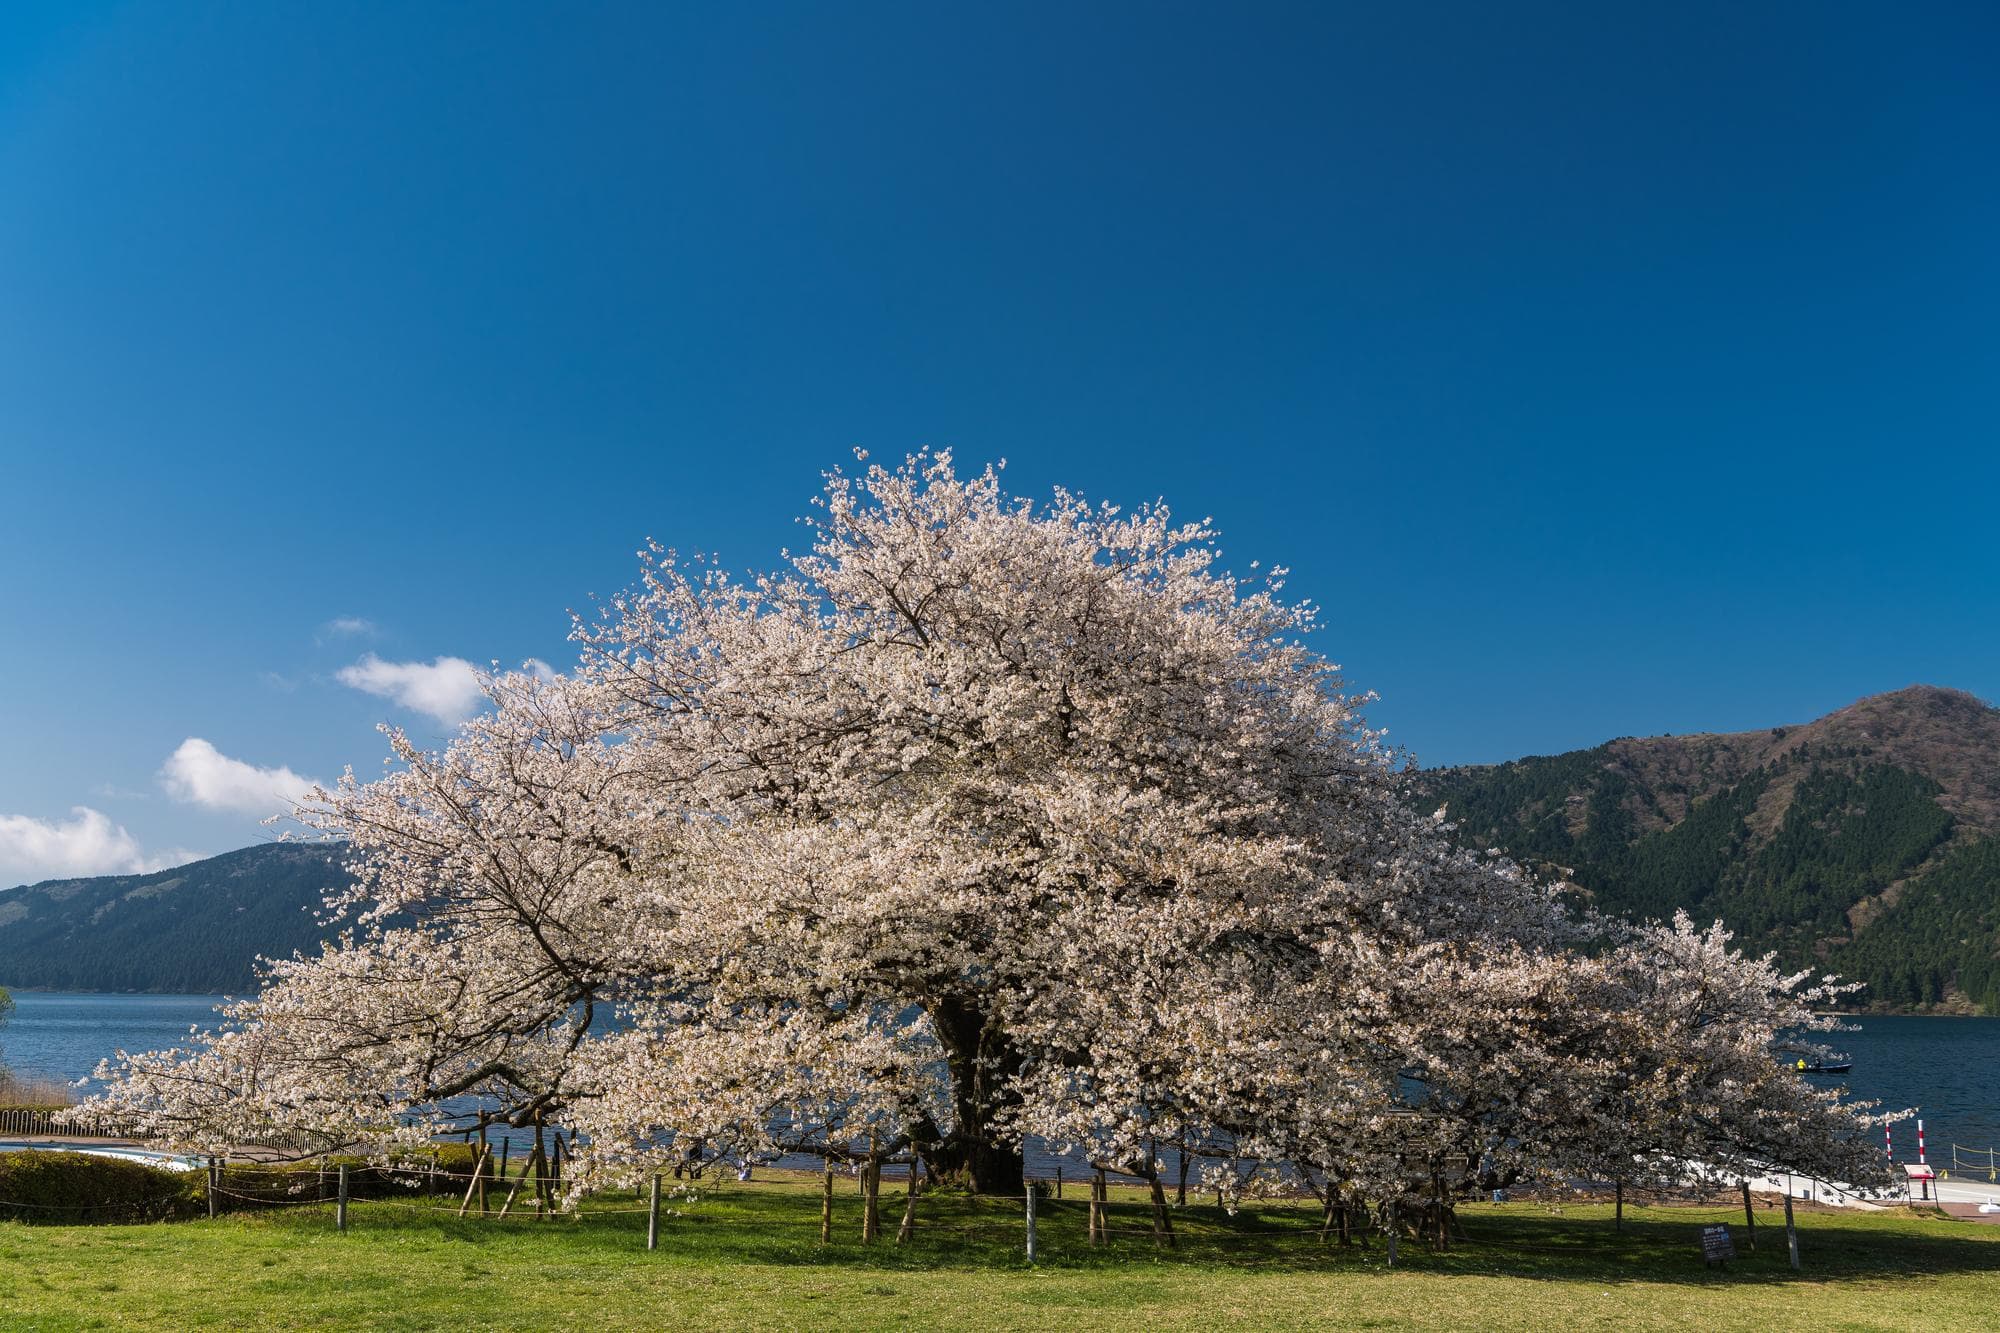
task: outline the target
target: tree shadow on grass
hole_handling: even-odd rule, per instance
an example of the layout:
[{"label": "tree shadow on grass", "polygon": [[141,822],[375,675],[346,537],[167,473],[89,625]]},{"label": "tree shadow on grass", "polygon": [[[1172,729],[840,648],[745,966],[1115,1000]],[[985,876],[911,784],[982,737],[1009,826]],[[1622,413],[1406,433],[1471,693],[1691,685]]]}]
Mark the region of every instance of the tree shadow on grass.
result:
[{"label": "tree shadow on grass", "polygon": [[[2000,1230],[1944,1218],[1885,1213],[1838,1216],[1821,1213],[1799,1214],[1797,1227],[1801,1256],[1801,1269],[1791,1269],[1782,1216],[1759,1212],[1753,1240],[1740,1212],[1731,1217],[1717,1209],[1629,1208],[1622,1231],[1606,1216],[1559,1217],[1522,1212],[1503,1216],[1477,1212],[1461,1219],[1465,1238],[1446,1254],[1427,1254],[1422,1262],[1435,1271],[1504,1271],[1518,1277],[1596,1283],[1646,1282],[1725,1283],[1737,1281],[1817,1282],[2000,1272]],[[1711,1268],[1702,1255],[1701,1228],[1719,1222],[1728,1225],[1738,1258]]]},{"label": "tree shadow on grass", "polygon": [[[1555,1215],[1525,1205],[1496,1209],[1463,1209],[1451,1247],[1441,1252],[1407,1236],[1400,1241],[1397,1268],[1419,1273],[1480,1275],[1595,1284],[1832,1281],[2000,1272],[2000,1229],[1941,1217],[1886,1213],[1849,1217],[1804,1212],[1798,1217],[1803,1269],[1790,1269],[1782,1219],[1759,1210],[1753,1250],[1740,1213],[1730,1217],[1718,1209],[1628,1208],[1623,1229],[1614,1229],[1608,1208]],[[662,1219],[659,1250],[645,1251],[645,1214],[629,1204],[541,1221],[460,1219],[454,1213],[358,1207],[354,1234],[390,1234],[479,1249],[522,1244],[552,1258],[622,1262],[642,1261],[894,1272],[1026,1270],[1025,1221],[1018,1202],[943,1196],[921,1200],[911,1242],[894,1244],[902,1202],[884,1197],[881,1239],[861,1244],[859,1200],[840,1199],[830,1242],[819,1241],[818,1201],[793,1192],[758,1195],[746,1190],[712,1199]],[[1361,1276],[1389,1271],[1383,1237],[1346,1247],[1320,1237],[1317,1213],[1297,1208],[1244,1209],[1233,1217],[1209,1205],[1174,1210],[1175,1246],[1156,1245],[1145,1206],[1121,1203],[1111,1210],[1109,1243],[1091,1246],[1081,1200],[1044,1201],[1037,1208],[1038,1267],[1048,1269],[1155,1274],[1170,1270],[1248,1269],[1299,1274],[1342,1273]],[[1739,1256],[1724,1268],[1710,1268],[1701,1257],[1700,1228],[1718,1221],[1728,1223]],[[324,1226],[331,1220],[294,1216],[286,1225]]]}]

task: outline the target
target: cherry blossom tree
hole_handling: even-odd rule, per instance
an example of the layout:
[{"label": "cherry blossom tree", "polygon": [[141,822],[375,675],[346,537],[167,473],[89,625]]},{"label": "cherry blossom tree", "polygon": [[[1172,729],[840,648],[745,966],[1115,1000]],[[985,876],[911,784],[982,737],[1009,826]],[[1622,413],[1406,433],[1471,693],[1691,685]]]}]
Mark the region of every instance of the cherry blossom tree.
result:
[{"label": "cherry blossom tree", "polygon": [[[642,1173],[700,1143],[712,1151],[922,1152],[934,1170],[982,1191],[1017,1192],[1029,1135],[1157,1180],[1161,1144],[1199,1155],[1206,1183],[1237,1191],[1278,1165],[1340,1197],[1386,1199],[1437,1176],[1438,1154],[1507,1155],[1551,1171],[1577,1161],[1617,1097],[1643,1085],[1647,1152],[1806,1156],[1854,1122],[1770,1068],[1769,1046],[1804,1013],[1765,973],[1678,927],[1590,953],[1555,892],[1496,857],[1469,854],[1403,800],[1405,775],[1329,662],[1305,645],[1317,613],[1284,597],[1282,569],[1243,583],[1223,570],[1213,530],[1152,504],[1127,513],[1060,491],[1041,506],[1007,495],[994,469],[963,478],[941,453],[829,478],[810,521],[811,545],[777,572],[740,582],[715,565],[649,546],[639,585],[575,627],[581,658],[569,674],[494,674],[491,710],[434,753],[391,731],[391,771],[317,795],[300,816],[353,850],[352,932],[322,957],[273,964],[267,986],[192,1050],[132,1058],[101,1103],[184,1143],[293,1133],[301,1144],[429,1133],[469,1100],[514,1124],[550,1122],[578,1136],[582,1181]],[[1601,1049],[1626,1041],[1646,1077],[1607,1084]],[[1717,996],[1765,998],[1727,1010],[1676,1008],[1696,981]],[[1715,1118],[1712,1098],[1741,1088],[1750,1111]],[[1594,1108],[1587,1129],[1556,1128],[1580,1101]]]}]

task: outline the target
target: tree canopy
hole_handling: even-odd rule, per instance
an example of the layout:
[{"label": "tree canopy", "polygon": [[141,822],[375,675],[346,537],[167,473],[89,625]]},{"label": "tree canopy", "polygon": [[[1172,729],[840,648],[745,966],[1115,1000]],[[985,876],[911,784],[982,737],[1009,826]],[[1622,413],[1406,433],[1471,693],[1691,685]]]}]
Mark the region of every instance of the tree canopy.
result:
[{"label": "tree canopy", "polygon": [[1283,569],[1242,582],[1221,567],[1214,531],[1152,504],[1127,513],[1060,491],[1042,505],[1007,495],[995,469],[964,477],[942,453],[830,476],[811,519],[812,545],[775,573],[739,581],[714,564],[649,546],[638,585],[575,626],[580,659],[566,675],[495,673],[491,709],[436,752],[392,731],[393,771],[322,795],[302,816],[351,848],[353,929],[320,956],[273,962],[266,987],[195,1048],[127,1059],[102,1102],[181,1142],[211,1146],[283,1133],[302,1146],[426,1136],[476,1102],[517,1124],[551,1122],[577,1134],[579,1183],[629,1178],[688,1152],[912,1148],[974,1189],[1015,1192],[1030,1136],[1145,1176],[1168,1146],[1199,1157],[1210,1185],[1235,1192],[1281,1176],[1334,1200],[1468,1187],[1479,1171],[1624,1171],[1641,1162],[1783,1167],[1866,1181],[1876,1169],[1868,1117],[1782,1069],[1776,1052],[1832,1025],[1813,1011],[1837,990],[1732,951],[1720,930],[1572,921],[1555,893],[1502,858],[1455,849],[1441,820],[1410,808],[1405,774],[1327,659],[1306,645],[1318,613],[1285,597]]}]

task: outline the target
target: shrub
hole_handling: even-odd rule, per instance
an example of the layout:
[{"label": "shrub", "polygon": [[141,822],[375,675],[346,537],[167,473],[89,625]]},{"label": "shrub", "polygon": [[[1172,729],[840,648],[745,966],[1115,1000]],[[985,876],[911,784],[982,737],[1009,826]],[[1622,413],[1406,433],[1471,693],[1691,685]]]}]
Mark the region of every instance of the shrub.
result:
[{"label": "shrub", "polygon": [[199,1198],[193,1173],[177,1172],[129,1160],[71,1151],[23,1151],[0,1154],[0,1216],[32,1223],[92,1223],[153,1221],[193,1215]]}]

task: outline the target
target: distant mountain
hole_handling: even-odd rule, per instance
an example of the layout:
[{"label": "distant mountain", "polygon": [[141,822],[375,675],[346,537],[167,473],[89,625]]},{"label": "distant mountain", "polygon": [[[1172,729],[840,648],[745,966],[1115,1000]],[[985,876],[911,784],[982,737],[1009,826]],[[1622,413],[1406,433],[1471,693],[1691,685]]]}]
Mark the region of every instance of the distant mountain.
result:
[{"label": "distant mountain", "polygon": [[335,849],[279,842],[251,847],[153,874],[49,881],[0,892],[0,985],[8,988],[244,994],[254,989],[253,961],[258,955],[288,957],[295,951],[315,954],[328,932],[318,924],[317,911],[327,890],[348,882]]},{"label": "distant mountain", "polygon": [[1435,770],[1419,777],[1426,796],[1443,804],[1467,846],[1497,846],[1519,860],[1562,869],[1600,909],[1636,918],[1663,918],[1683,907],[1700,922],[1720,916],[1749,948],[1777,950],[1788,966],[1825,968],[1870,984],[1862,1002],[1883,1009],[2000,1013],[2000,711],[1961,691],[1919,686],[1865,699],[1811,723],[1752,732],[1615,740],[1589,750],[1494,765]]}]

